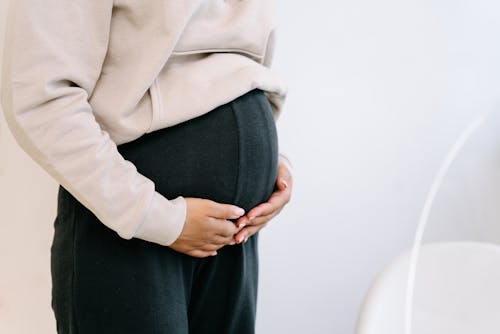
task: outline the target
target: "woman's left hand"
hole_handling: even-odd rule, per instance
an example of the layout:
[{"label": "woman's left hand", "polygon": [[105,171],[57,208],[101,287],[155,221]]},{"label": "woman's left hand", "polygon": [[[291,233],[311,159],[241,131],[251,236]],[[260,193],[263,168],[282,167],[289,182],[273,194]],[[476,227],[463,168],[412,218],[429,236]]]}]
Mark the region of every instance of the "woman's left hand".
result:
[{"label": "woman's left hand", "polygon": [[236,242],[239,243],[246,242],[248,238],[266,226],[269,221],[281,211],[286,204],[290,201],[293,183],[291,172],[283,162],[279,161],[278,164],[278,171],[275,190],[267,201],[256,206],[250,210],[244,215],[237,220],[236,224],[238,228],[244,226],[234,237]]}]

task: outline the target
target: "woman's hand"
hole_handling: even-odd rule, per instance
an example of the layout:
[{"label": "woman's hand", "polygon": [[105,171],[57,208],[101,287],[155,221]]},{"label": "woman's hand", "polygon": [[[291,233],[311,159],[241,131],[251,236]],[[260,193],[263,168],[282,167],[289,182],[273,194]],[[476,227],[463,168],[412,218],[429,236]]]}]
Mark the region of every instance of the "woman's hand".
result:
[{"label": "woman's hand", "polygon": [[249,210],[247,214],[238,219],[236,226],[241,229],[234,237],[234,240],[239,243],[246,242],[248,238],[266,226],[269,221],[281,211],[286,204],[290,201],[293,182],[291,173],[284,163],[280,161],[278,164],[278,173],[275,190],[268,200],[268,201],[260,204]]},{"label": "woman's hand", "polygon": [[[216,255],[218,249],[226,245],[231,245],[236,243],[232,237],[242,229],[227,219],[236,219],[244,214],[244,210],[235,205],[227,204],[223,204],[207,199],[186,197],[187,208],[186,219],[183,229],[179,237],[169,247],[179,252],[195,257],[201,258]],[[237,212],[239,208],[242,212]]]}]

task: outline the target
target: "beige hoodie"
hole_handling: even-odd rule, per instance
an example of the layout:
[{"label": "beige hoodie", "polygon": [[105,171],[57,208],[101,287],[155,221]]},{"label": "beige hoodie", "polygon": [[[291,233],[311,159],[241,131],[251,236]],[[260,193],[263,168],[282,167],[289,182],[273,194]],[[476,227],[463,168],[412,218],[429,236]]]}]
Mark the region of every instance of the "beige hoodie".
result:
[{"label": "beige hoodie", "polygon": [[[135,166],[117,151],[117,145],[134,140],[143,134],[191,119],[233,99],[254,88],[262,88],[269,99],[276,121],[281,113],[287,92],[286,82],[270,69],[276,38],[276,29],[273,18],[273,0],[150,0],[146,1],[124,0],[12,0],[8,14],[3,59],[1,101],[7,123],[18,143],[35,161],[107,226],[126,239],[134,237],[168,246],[181,234],[186,216],[186,203],[184,197],[168,199],[156,191],[154,182],[138,172]],[[290,160],[280,151],[280,159],[291,168]]]}]

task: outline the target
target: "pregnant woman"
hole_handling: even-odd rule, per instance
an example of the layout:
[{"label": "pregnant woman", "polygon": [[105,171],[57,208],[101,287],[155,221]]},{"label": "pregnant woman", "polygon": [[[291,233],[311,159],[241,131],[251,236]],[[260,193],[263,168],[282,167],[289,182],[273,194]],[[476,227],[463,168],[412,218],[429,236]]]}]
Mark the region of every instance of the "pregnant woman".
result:
[{"label": "pregnant woman", "polygon": [[287,91],[285,82],[270,68],[276,39],[272,0],[161,0],[139,1],[115,0],[43,0],[14,0],[9,4],[2,72],[2,104],[8,125],[20,146],[58,182],[57,213],[51,250],[52,302],[58,333],[98,334],[209,333],[254,333],[258,282],[258,233],[290,201],[292,187],[291,162],[279,149],[276,122],[282,111]]}]

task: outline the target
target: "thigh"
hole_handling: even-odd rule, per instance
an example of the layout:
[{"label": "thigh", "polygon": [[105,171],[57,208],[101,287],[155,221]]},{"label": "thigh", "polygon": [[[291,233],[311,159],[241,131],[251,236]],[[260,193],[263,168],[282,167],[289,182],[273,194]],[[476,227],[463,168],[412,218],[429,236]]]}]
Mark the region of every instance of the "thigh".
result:
[{"label": "thigh", "polygon": [[197,264],[192,289],[191,299],[189,307],[189,322],[190,334],[229,334],[233,333],[246,334],[254,334],[255,328],[258,282],[258,234],[254,234],[245,244],[224,247],[219,251],[217,256],[204,259]]},{"label": "thigh", "polygon": [[[231,333],[254,334],[258,284],[258,233],[250,237],[246,243],[223,247],[216,256],[201,260],[196,266],[189,309],[190,334],[209,333],[227,334]],[[271,107],[262,90],[253,90],[229,103],[238,134],[237,178],[234,190],[233,203],[242,207],[247,211],[268,199],[275,188],[275,182],[277,175],[278,145],[277,133]]]},{"label": "thigh", "polygon": [[52,250],[53,305],[60,333],[98,334],[121,333],[188,333],[187,306],[190,296],[188,287],[191,283],[194,266],[191,258],[175,252],[169,248],[137,239],[126,240],[104,225],[86,208],[61,187],[58,200],[61,208],[56,219],[54,239]]}]

